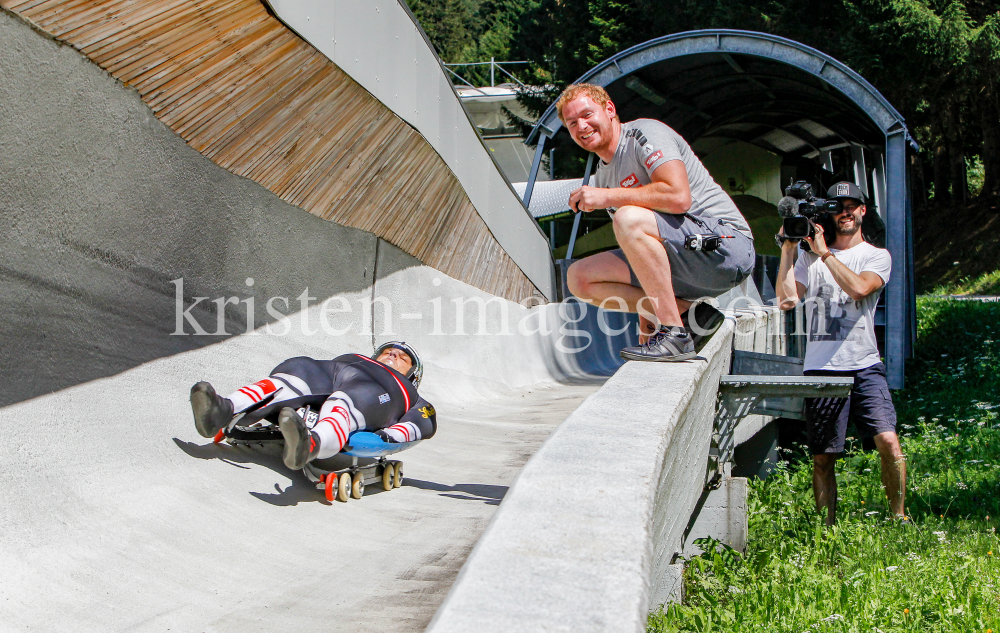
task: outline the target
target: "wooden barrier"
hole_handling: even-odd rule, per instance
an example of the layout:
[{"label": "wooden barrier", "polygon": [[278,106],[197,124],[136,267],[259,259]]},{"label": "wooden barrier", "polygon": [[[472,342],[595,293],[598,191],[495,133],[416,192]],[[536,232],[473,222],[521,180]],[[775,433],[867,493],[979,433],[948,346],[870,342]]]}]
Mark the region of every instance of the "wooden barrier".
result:
[{"label": "wooden barrier", "polygon": [[273,17],[258,0],[0,0],[0,6],[30,21],[40,30],[78,50],[127,86],[135,89],[157,117],[197,150],[223,168],[261,184],[287,202],[323,218],[374,233],[440,271],[490,293],[516,301],[540,293],[497,242],[449,168],[426,140],[320,53]]}]

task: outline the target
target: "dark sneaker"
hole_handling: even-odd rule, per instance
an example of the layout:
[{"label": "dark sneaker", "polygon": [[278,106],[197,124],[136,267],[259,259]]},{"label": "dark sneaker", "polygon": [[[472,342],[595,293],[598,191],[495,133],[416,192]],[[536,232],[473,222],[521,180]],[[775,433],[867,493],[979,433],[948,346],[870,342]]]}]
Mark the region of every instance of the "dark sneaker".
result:
[{"label": "dark sneaker", "polygon": [[694,357],[696,353],[691,337],[684,327],[674,326],[661,326],[660,330],[651,336],[647,343],[638,346],[624,348],[619,355],[626,360],[661,362],[672,362],[686,360]]},{"label": "dark sneaker", "polygon": [[202,381],[197,383],[191,388],[190,399],[196,427],[200,435],[206,438],[213,438],[217,433],[231,422],[234,414],[232,403],[227,399],[217,395],[210,383]]},{"label": "dark sneaker", "polygon": [[280,411],[278,420],[280,430],[284,439],[283,460],[287,467],[294,470],[302,469],[318,452],[318,443],[314,441],[308,428],[300,416],[291,407],[285,407]]},{"label": "dark sneaker", "polygon": [[682,315],[682,320],[691,337],[696,350],[700,350],[703,342],[707,341],[722,325],[725,319],[725,315],[715,307],[706,302],[700,302],[695,304]]}]

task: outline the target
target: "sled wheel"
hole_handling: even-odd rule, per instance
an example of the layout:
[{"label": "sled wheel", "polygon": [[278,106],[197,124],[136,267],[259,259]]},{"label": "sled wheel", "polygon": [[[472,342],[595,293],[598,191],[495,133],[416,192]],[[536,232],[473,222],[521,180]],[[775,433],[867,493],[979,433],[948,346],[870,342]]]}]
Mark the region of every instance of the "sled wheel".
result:
[{"label": "sled wheel", "polygon": [[[338,493],[337,497],[339,501],[346,503],[350,496],[352,484],[352,479],[350,473],[345,472],[340,475],[338,479]],[[331,474],[331,478],[337,475]]]},{"label": "sled wheel", "polygon": [[355,499],[361,499],[364,493],[364,476],[362,472],[358,471],[353,475],[351,489],[351,496]]},{"label": "sled wheel", "polygon": [[401,461],[393,462],[393,469],[394,473],[393,486],[394,488],[398,488],[401,486],[403,478],[403,464]]},{"label": "sled wheel", "polygon": [[224,429],[220,429],[214,437],[213,442],[217,444],[218,443],[222,442],[225,438],[225,431]]},{"label": "sled wheel", "polygon": [[334,484],[337,479],[336,473],[330,473],[322,475],[325,486],[325,497],[330,502],[334,501],[336,494],[334,490]]},{"label": "sled wheel", "polygon": [[385,491],[391,490],[394,486],[394,474],[395,470],[393,466],[393,462],[389,461],[384,464],[384,468],[382,476],[382,484]]}]

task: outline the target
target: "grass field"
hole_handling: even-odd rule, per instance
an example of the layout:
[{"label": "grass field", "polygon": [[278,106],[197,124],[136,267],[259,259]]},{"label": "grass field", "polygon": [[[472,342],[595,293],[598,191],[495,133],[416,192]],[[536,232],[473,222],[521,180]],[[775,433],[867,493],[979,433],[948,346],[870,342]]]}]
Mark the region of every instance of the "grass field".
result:
[{"label": "grass field", "polygon": [[[689,561],[685,573],[685,602],[649,616],[648,631],[898,632],[902,631],[1000,633],[1000,541],[996,532],[1000,517],[1000,303],[958,301],[928,295],[918,300],[918,343],[914,359],[907,366],[907,389],[894,393],[902,445],[908,461],[907,510],[912,522],[907,526],[888,520],[886,499],[880,485],[878,454],[863,452],[857,439],[838,466],[839,524],[825,529],[813,506],[810,465],[798,451],[767,480],[752,482],[749,502],[750,542],[746,555],[706,544],[707,554]],[[996,279],[984,276],[945,291],[994,286]]]}]

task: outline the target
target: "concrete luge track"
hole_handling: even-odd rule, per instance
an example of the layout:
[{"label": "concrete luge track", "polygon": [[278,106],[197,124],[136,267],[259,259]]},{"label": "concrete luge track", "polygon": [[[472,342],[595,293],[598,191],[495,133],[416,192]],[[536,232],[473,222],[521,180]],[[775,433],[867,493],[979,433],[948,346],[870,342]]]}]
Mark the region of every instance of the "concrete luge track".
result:
[{"label": "concrete luge track", "polygon": [[[595,385],[553,386],[515,391],[503,399],[463,394],[462,402],[438,397],[439,435],[402,455],[407,477],[402,488],[386,493],[371,485],[363,499],[329,505],[299,472],[287,471],[276,452],[214,445],[195,434],[186,401],[187,385],[222,368],[231,357],[218,347],[181,355],[1,410],[1,425],[17,437],[0,448],[4,513],[0,566],[0,621],[4,630],[56,631],[193,630],[233,631],[330,630],[419,631],[427,625],[520,466]],[[236,387],[231,379],[222,379],[219,386]]]},{"label": "concrete luge track", "polygon": [[[0,14],[0,195],[4,239],[0,241],[0,364],[3,382],[0,397],[0,627],[4,631],[148,631],[421,630],[432,616],[519,468],[578,403],[619,363],[614,354],[630,337],[595,338],[585,354],[561,353],[558,342],[580,343],[558,305],[525,309],[440,273],[371,233],[324,221],[209,161],[158,120],[138,96],[82,56],[3,10]],[[282,359],[302,355],[327,358],[345,352],[370,353],[375,341],[406,339],[424,354],[427,370],[421,392],[438,408],[440,435],[402,454],[408,481],[401,489],[330,507],[300,473],[289,473],[275,454],[212,445],[194,432],[187,391],[196,380],[209,379],[224,393],[262,377]],[[282,314],[280,319],[264,307],[274,297]],[[196,336],[192,321],[215,333]],[[554,334],[532,333],[542,323]],[[320,314],[328,298],[334,313]]]}]

